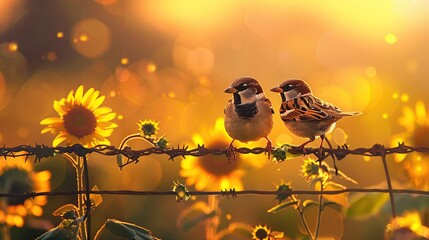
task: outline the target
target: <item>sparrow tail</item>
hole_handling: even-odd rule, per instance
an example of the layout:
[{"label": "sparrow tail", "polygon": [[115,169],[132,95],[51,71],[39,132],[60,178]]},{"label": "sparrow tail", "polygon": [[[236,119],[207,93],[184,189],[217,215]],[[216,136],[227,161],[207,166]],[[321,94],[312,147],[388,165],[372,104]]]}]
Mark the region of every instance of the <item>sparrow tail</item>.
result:
[{"label": "sparrow tail", "polygon": [[340,116],[344,117],[342,116],[355,116],[360,115],[363,113],[361,112],[342,112],[341,111]]}]

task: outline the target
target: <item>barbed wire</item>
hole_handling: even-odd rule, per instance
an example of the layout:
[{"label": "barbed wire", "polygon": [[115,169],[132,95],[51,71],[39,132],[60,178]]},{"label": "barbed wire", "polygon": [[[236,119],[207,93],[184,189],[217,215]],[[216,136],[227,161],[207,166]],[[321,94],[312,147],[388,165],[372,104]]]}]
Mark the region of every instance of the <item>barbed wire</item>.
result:
[{"label": "barbed wire", "polygon": [[[184,158],[187,156],[197,157],[207,155],[227,155],[226,149],[213,149],[207,148],[203,145],[198,145],[194,148],[185,145],[174,148],[166,148],[150,147],[145,149],[135,150],[128,146],[120,149],[113,146],[105,145],[100,145],[90,148],[86,148],[79,144],[62,147],[52,147],[36,144],[35,146],[27,145],[22,145],[14,147],[8,147],[4,146],[0,148],[0,156],[6,157],[12,157],[25,156],[26,161],[31,156],[35,157],[34,162],[39,162],[43,159],[53,157],[58,154],[66,153],[68,154],[73,153],[85,159],[85,191],[79,191],[54,192],[4,193],[0,193],[0,197],[21,197],[25,198],[41,196],[59,196],[85,194],[88,200],[89,194],[132,195],[177,195],[176,191],[147,191],[113,190],[93,191],[89,189],[89,175],[86,163],[86,156],[92,153],[96,153],[108,156],[124,156],[126,160],[117,164],[120,168],[132,163],[137,163],[141,157],[152,155],[167,155],[169,160],[173,160],[178,157]],[[334,159],[342,160],[349,155],[355,155],[381,157],[386,177],[387,185],[388,189],[371,188],[373,189],[353,188],[338,190],[323,191],[323,194],[333,195],[350,192],[371,193],[389,193],[393,219],[396,217],[396,208],[394,194],[408,194],[429,195],[429,191],[404,189],[393,189],[387,163],[386,156],[390,154],[407,154],[413,152],[429,152],[429,147],[418,147],[408,146],[403,143],[398,143],[397,147],[386,147],[380,144],[375,144],[369,148],[363,148],[349,149],[347,145],[340,146],[336,148],[310,148],[312,147],[302,148],[288,145],[286,150],[283,148],[285,155],[290,154],[315,155],[320,162],[330,156]],[[232,190],[187,192],[187,194],[194,195],[216,195],[235,198],[239,195],[263,195],[296,194],[321,195],[321,191],[303,190],[281,191],[249,190],[237,191],[233,189]],[[257,147],[255,148],[235,148],[234,151],[243,154],[258,154],[267,153],[266,148]],[[87,222],[89,228],[91,213],[88,211]],[[282,161],[285,159],[277,159],[277,161]]]},{"label": "barbed wire", "polygon": [[[89,193],[89,194],[112,195],[124,195],[147,196],[175,196],[178,194],[173,191],[148,191],[126,190],[92,190],[88,191],[84,190],[82,191],[60,191],[38,192],[16,193],[0,193],[0,197],[32,198],[43,196],[72,196]],[[292,194],[303,195],[319,195],[321,191],[307,190],[287,190],[283,191],[271,190],[244,190],[238,191],[234,189],[226,189],[219,191],[189,191],[188,194],[196,196],[205,196],[214,195],[224,197],[231,197],[235,198],[239,195],[263,195],[267,196],[278,195],[288,195]],[[346,188],[348,189],[330,190],[324,190],[323,195],[336,195],[346,193],[389,193],[389,189],[379,188]],[[394,189],[391,191],[395,194],[412,194],[416,195],[429,196],[429,191],[412,189]]]},{"label": "barbed wire", "polygon": [[[169,160],[173,160],[178,157],[192,156],[197,157],[207,155],[226,155],[226,149],[213,149],[207,148],[203,145],[199,145],[194,148],[184,145],[182,147],[161,149],[156,147],[151,147],[139,150],[135,150],[130,147],[119,149],[113,146],[104,145],[100,145],[90,148],[86,148],[79,144],[62,147],[51,147],[44,145],[40,145],[36,144],[35,146],[27,145],[23,145],[12,147],[8,147],[4,146],[0,148],[0,156],[7,157],[27,156],[25,157],[35,156],[35,163],[44,158],[48,158],[63,153],[73,153],[79,156],[84,156],[91,153],[96,153],[108,156],[124,155],[127,159],[120,167],[133,163],[138,162],[141,157],[152,155],[167,155]],[[291,146],[290,152],[300,154],[313,155],[322,160],[331,155],[335,155],[340,160],[349,155],[376,156],[383,156],[391,154],[405,154],[413,152],[425,152],[429,153],[429,147],[418,147],[408,146],[403,143],[398,143],[397,147],[386,147],[380,144],[376,144],[368,148],[363,148],[349,149],[347,144],[337,148],[302,148]],[[241,147],[243,148],[236,148],[235,152],[243,154],[259,154],[266,153],[266,148],[257,147],[251,148]]]}]

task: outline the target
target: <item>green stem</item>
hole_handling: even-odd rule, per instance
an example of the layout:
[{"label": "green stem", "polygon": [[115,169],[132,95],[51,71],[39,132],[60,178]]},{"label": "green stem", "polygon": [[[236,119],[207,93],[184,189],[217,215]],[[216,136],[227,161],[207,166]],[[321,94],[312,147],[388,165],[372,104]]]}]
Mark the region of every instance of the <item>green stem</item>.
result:
[{"label": "green stem", "polygon": [[319,232],[320,228],[322,215],[323,205],[323,191],[324,187],[323,184],[323,180],[321,180],[320,183],[320,188],[319,201],[318,212],[316,226],[314,239],[317,239],[318,237]]},{"label": "green stem", "polygon": [[[84,171],[83,164],[83,158],[78,156],[76,160],[77,164],[76,166],[75,166],[77,178],[77,191],[82,191],[84,190],[84,186],[83,169]],[[78,206],[77,206],[79,210],[79,217],[84,216],[84,195],[82,194],[78,194]],[[87,240],[86,231],[86,226],[84,222],[80,224],[81,238],[81,240]]]},{"label": "green stem", "polygon": [[396,219],[397,215],[396,210],[395,200],[394,198],[393,189],[390,176],[386,158],[385,154],[381,156],[383,163],[383,165],[385,173],[387,184],[389,192],[389,196],[391,205],[392,215],[393,219]]},{"label": "green stem", "polygon": [[1,235],[2,233],[1,237],[2,235],[1,239],[4,240],[11,240],[10,235],[10,228],[5,222],[3,225],[2,223],[1,230]]},{"label": "green stem", "polygon": [[139,133],[134,133],[136,134],[132,134],[125,137],[120,144],[118,149],[123,149],[124,145],[129,141],[135,138],[140,138],[145,140],[149,143],[153,145],[154,145],[154,142],[150,140],[150,139],[143,136]]},{"label": "green stem", "polygon": [[[10,229],[5,220],[5,222],[1,224],[1,239],[4,240],[11,240],[10,233]],[[6,198],[4,198],[0,200],[0,208],[2,212],[3,212],[6,217],[7,213],[7,207]]]},{"label": "green stem", "polygon": [[303,210],[301,208],[298,201],[297,200],[292,194],[291,196],[291,200],[294,202],[296,202],[295,205],[298,212],[301,220],[308,235],[312,239],[314,239],[312,234],[310,230],[307,222],[304,216]]},{"label": "green stem", "polygon": [[[216,232],[218,227],[219,221],[217,215],[215,216],[210,218],[206,220],[206,225],[205,232],[206,236],[205,239],[210,239],[215,240]],[[214,211],[217,213],[218,211],[219,203],[217,196],[213,195],[209,195],[211,196],[208,196],[208,205],[210,212]]]}]

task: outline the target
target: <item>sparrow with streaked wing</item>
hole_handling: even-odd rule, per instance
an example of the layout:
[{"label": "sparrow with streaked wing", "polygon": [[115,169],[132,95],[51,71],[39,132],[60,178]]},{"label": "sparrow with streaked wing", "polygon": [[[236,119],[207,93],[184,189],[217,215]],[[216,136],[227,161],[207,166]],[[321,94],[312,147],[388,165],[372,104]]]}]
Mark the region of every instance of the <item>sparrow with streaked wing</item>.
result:
[{"label": "sparrow with streaked wing", "polygon": [[266,151],[270,157],[272,146],[268,135],[271,131],[273,127],[273,112],[270,100],[265,97],[263,90],[259,82],[255,79],[251,77],[242,77],[235,80],[224,92],[229,93],[233,95],[226,105],[224,110],[225,118],[224,124],[227,134],[233,139],[227,149],[227,154],[229,161],[231,158],[235,159],[235,154],[233,144],[234,140],[238,140],[245,143],[251,141],[256,141],[262,138],[267,139]]},{"label": "sparrow with streaked wing", "polygon": [[360,115],[362,112],[344,112],[334,105],[314,96],[309,86],[304,80],[293,79],[282,82],[278,87],[276,87],[270,90],[274,92],[280,93],[282,101],[280,108],[280,116],[287,128],[294,134],[301,137],[310,139],[299,146],[299,148],[302,148],[305,154],[305,145],[315,140],[316,137],[321,136],[321,141],[320,148],[322,147],[325,135],[333,131],[337,121],[343,117]]}]

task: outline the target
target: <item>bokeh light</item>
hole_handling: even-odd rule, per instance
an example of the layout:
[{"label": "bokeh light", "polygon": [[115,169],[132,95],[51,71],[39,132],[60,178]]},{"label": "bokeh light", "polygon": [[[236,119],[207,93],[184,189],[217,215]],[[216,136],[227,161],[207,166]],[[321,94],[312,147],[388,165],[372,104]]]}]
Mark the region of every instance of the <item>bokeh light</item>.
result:
[{"label": "bokeh light", "polygon": [[57,38],[63,38],[64,37],[64,33],[62,32],[57,32],[57,36],[56,34]]},{"label": "bokeh light", "polygon": [[397,41],[397,37],[393,34],[387,34],[384,39],[385,39],[386,43],[391,44],[395,44]]},{"label": "bokeh light", "polygon": [[[333,104],[345,111],[364,113],[355,117],[342,118],[328,138],[335,148],[346,145],[351,149],[371,146],[376,143],[393,147],[404,141],[408,143],[424,141],[425,131],[422,116],[427,116],[422,106],[429,106],[428,90],[429,62],[425,50],[429,41],[427,26],[428,1],[349,1],[335,0],[327,2],[267,0],[244,1],[212,0],[161,0],[157,1],[121,0],[64,1],[48,0],[35,4],[22,0],[0,0],[0,127],[0,143],[9,146],[25,144],[52,144],[52,136],[41,135],[39,121],[55,113],[52,103],[80,85],[100,90],[100,94],[106,96],[104,104],[117,113],[118,128],[108,139],[116,148],[124,137],[136,132],[138,120],[152,119],[160,123],[159,133],[171,141],[171,148],[190,143],[194,134],[206,135],[216,119],[222,118],[225,105],[231,96],[223,92],[236,78],[244,75],[258,78],[274,109],[274,127],[269,136],[274,146],[286,144],[300,144],[306,141],[287,130],[279,115],[280,97],[269,90],[288,78],[302,78],[310,85],[315,96]],[[171,199],[164,196],[103,196],[103,203],[96,210],[93,227],[102,225],[101,218],[123,219],[150,228],[160,239],[203,239],[200,229],[184,233],[176,228],[176,218],[188,204],[171,204]],[[145,157],[136,165],[132,164],[119,171],[114,158],[92,154],[89,161],[92,184],[106,190],[130,189],[162,191],[171,187],[173,181],[185,181],[179,174],[182,158],[167,161],[168,156],[160,155]],[[266,209],[272,199],[258,196],[244,197],[239,201],[221,201],[222,221],[244,222],[253,226],[266,222],[275,229],[287,229],[286,234],[289,238],[300,238],[299,228],[290,228],[295,216],[266,216]],[[247,169],[241,180],[246,189],[269,189],[281,179],[292,181],[296,189],[312,189],[298,173],[302,157],[275,164],[263,157],[248,155],[263,167],[256,169]],[[368,222],[377,222],[370,228],[361,229],[354,220],[328,211],[320,237],[342,239],[383,239],[382,232],[378,227],[386,222],[385,215],[374,216]],[[403,154],[388,162],[392,177],[398,186],[427,186],[428,158],[425,154],[408,158]],[[351,175],[359,182],[357,188],[373,187],[385,180],[378,158],[352,156],[337,162],[341,171]],[[51,184],[56,192],[73,188],[74,180],[68,163],[58,155],[35,166],[52,170]],[[46,198],[37,198],[15,211],[42,217],[55,224],[58,220],[50,214],[69,199],[55,197],[43,209],[33,204],[47,202]],[[25,218],[2,215],[0,219],[10,224],[26,226]],[[250,145],[237,143],[238,147],[263,146],[265,139]],[[143,148],[151,145],[132,142],[131,147]],[[165,220],[158,223],[140,213]],[[201,196],[193,196],[192,201],[206,200]],[[242,207],[249,201],[252,211]],[[308,146],[319,147],[318,139]],[[310,209],[309,214],[314,216],[316,209]],[[104,210],[114,207],[116,211]]]},{"label": "bokeh light", "polygon": [[111,42],[111,32],[109,28],[102,22],[96,19],[88,18],[89,19],[84,19],[79,22],[74,26],[71,37],[72,39],[72,45],[77,52],[88,58],[94,58],[98,57],[102,55],[109,50]]}]

